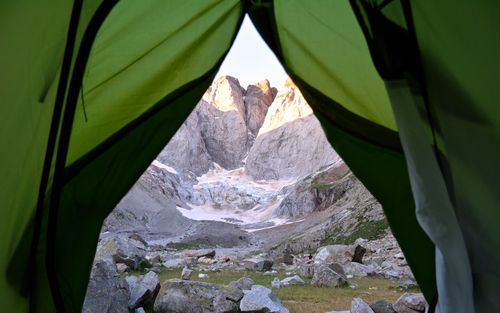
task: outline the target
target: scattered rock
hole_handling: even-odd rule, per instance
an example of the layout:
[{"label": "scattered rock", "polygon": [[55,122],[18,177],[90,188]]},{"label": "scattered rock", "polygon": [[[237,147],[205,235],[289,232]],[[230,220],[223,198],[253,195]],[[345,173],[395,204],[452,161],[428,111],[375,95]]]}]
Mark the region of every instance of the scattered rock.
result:
[{"label": "scattered rock", "polygon": [[426,306],[427,308],[427,303],[424,297],[421,293],[405,293],[395,302],[393,306],[394,310],[398,313],[408,313],[425,312]]},{"label": "scattered rock", "polygon": [[351,313],[374,313],[374,312],[366,302],[365,302],[360,298],[353,298],[351,305]]},{"label": "scattered rock", "polygon": [[237,288],[243,290],[250,290],[253,285],[255,285],[255,283],[251,278],[245,277],[243,277],[239,279],[230,283],[229,283],[228,287],[233,288]]},{"label": "scattered rock", "polygon": [[150,270],[146,275],[138,277],[134,276],[128,276],[125,278],[129,286],[130,294],[130,298],[128,304],[129,309],[134,309],[143,306],[147,306],[154,303],[154,300],[160,288],[160,280],[158,275]]},{"label": "scattered rock", "polygon": [[325,265],[321,265],[315,269],[315,272],[311,282],[312,286],[323,287],[337,287],[346,284],[346,279],[342,275],[335,272],[329,267]]},{"label": "scattered rock", "polygon": [[295,276],[284,278],[285,279],[281,280],[281,284],[282,286],[295,285],[299,284],[301,285],[305,284],[304,280],[299,276],[297,275],[293,275]]},{"label": "scattered rock", "polygon": [[258,312],[281,313],[289,313],[288,309],[286,309],[278,298],[272,293],[271,289],[265,287],[260,285],[254,285],[251,290],[245,292],[243,297],[240,303],[240,308],[241,312]]},{"label": "scattered rock", "polygon": [[190,280],[193,271],[186,267],[184,267],[181,274],[181,279],[184,280]]},{"label": "scattered rock", "polygon": [[200,250],[186,250],[182,252],[182,255],[188,257],[192,257],[199,258],[203,257],[210,258],[214,258],[216,254],[216,251],[212,249],[202,249]]},{"label": "scattered rock", "polygon": [[243,260],[244,267],[250,270],[261,271],[266,271],[271,270],[273,265],[273,261],[269,258],[264,256],[254,256],[256,257],[248,258]]},{"label": "scattered rock", "polygon": [[396,313],[396,312],[393,307],[392,303],[391,303],[386,300],[378,300],[378,301],[371,303],[370,306],[374,313]]},{"label": "scattered rock", "polygon": [[263,273],[263,275],[270,276],[274,276],[278,274],[279,273],[275,270],[270,270],[272,271],[267,271]]},{"label": "scattered rock", "polygon": [[399,287],[405,290],[408,290],[413,288],[417,288],[418,286],[417,282],[412,278],[408,277],[406,278],[401,278],[399,281]]},{"label": "scattered rock", "polygon": [[344,265],[344,270],[347,275],[351,275],[355,277],[364,277],[373,275],[375,273],[375,269],[371,266],[358,263],[354,262],[352,262]]},{"label": "scattered rock", "polygon": [[312,278],[314,274],[314,269],[315,265],[313,264],[299,264],[297,270],[300,276],[307,278]]},{"label": "scattered rock", "polygon": [[276,288],[277,289],[281,288],[282,284],[281,286],[281,280],[279,278],[275,277],[271,283],[272,288]]},{"label": "scattered rock", "polygon": [[162,286],[154,304],[154,311],[160,313],[187,312],[195,312],[218,313],[236,311],[238,307],[238,302],[243,296],[243,291],[238,288],[227,286],[196,281],[190,281],[175,279],[165,281]]},{"label": "scattered rock", "polygon": [[206,279],[209,278],[209,275],[204,273],[199,273],[198,276],[198,278],[202,279]]},{"label": "scattered rock", "polygon": [[145,254],[145,247],[142,242],[120,235],[115,235],[103,239],[99,242],[96,253],[95,258],[96,261],[102,260],[111,257],[114,262],[126,264],[130,268],[137,269],[144,258]]},{"label": "scattered rock", "polygon": [[146,313],[144,309],[145,308],[140,307],[140,308],[135,309],[134,313]]},{"label": "scattered rock", "polygon": [[116,263],[116,267],[119,274],[123,273],[128,270],[128,266],[126,264],[122,263]]},{"label": "scattered rock", "polygon": [[367,250],[363,247],[360,245],[355,246],[354,255],[352,259],[352,262],[363,264],[363,257]]},{"label": "scattered rock", "polygon": [[93,266],[89,281],[86,295],[82,310],[82,313],[108,312],[111,313],[128,313],[129,289],[128,285],[125,279],[119,275],[111,259],[99,261]]},{"label": "scattered rock", "polygon": [[344,264],[349,263],[352,261],[354,254],[354,247],[347,245],[330,245],[328,246],[320,247],[317,253],[314,257],[314,263],[318,265],[322,264],[335,263]]}]

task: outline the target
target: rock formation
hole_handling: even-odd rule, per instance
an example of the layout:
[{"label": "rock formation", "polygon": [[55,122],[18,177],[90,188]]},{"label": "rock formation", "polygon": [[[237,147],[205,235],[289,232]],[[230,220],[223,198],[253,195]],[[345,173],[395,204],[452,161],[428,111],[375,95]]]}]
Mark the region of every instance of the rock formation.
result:
[{"label": "rock formation", "polygon": [[338,156],[328,142],[318,121],[314,116],[311,109],[304,99],[297,87],[289,80],[284,88],[280,90],[269,108],[263,124],[254,143],[249,151],[245,167],[246,172],[255,179],[269,179],[298,178],[314,172],[326,165],[333,163],[338,160]]}]

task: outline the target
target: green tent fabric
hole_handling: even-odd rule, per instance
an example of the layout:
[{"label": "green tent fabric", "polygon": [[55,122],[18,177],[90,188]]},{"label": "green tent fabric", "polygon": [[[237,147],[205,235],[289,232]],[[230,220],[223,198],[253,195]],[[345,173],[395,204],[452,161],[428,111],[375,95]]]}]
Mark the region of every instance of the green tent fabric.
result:
[{"label": "green tent fabric", "polygon": [[177,130],[208,87],[230,47],[244,17],[247,13],[313,108],[334,148],[383,206],[392,229],[428,301],[437,303],[438,312],[493,312],[500,304],[495,292],[500,285],[499,227],[499,170],[500,118],[498,81],[500,46],[498,38],[500,2],[491,0],[470,3],[463,1],[356,0],[346,1],[238,1],[84,0],[47,2],[29,1],[0,3],[1,68],[0,143],[2,150],[0,166],[0,305],[8,312],[80,312],[101,223]]}]

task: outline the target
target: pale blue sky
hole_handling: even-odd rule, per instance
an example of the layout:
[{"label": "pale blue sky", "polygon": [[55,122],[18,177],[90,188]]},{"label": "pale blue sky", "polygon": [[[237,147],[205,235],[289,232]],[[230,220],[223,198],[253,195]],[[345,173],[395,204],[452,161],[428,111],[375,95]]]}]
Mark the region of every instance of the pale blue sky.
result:
[{"label": "pale blue sky", "polygon": [[267,45],[260,36],[247,15],[231,49],[221,67],[216,77],[223,75],[229,75],[238,78],[242,87],[247,88],[248,84],[253,84],[266,78],[268,79],[273,87],[281,87],[285,82],[287,75],[283,68]]}]

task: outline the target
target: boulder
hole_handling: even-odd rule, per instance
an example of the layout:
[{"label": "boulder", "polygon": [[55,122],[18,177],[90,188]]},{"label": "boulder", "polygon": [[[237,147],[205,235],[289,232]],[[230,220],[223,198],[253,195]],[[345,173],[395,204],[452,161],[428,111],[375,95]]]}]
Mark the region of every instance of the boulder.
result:
[{"label": "boulder", "polygon": [[134,313],[146,313],[144,309],[145,308],[140,307],[140,308],[135,309]]},{"label": "boulder", "polygon": [[130,297],[128,305],[129,309],[134,309],[143,306],[147,306],[154,303],[154,300],[160,288],[160,280],[158,275],[150,270],[146,275],[138,277],[134,276],[128,276],[125,278],[129,286],[130,293]]},{"label": "boulder", "polygon": [[273,265],[273,261],[269,257],[263,256],[254,256],[256,257],[248,258],[243,260],[244,267],[250,270],[261,271],[266,271],[271,270]]},{"label": "boulder", "polygon": [[425,312],[427,305],[427,303],[422,293],[405,293],[395,302],[393,306],[394,310],[398,313],[410,313]]},{"label": "boulder", "polygon": [[307,278],[312,278],[314,274],[314,264],[300,264],[298,267],[298,272],[300,276]]},{"label": "boulder", "polygon": [[332,263],[346,264],[351,262],[353,258],[354,254],[354,247],[347,245],[330,245],[328,246],[320,247],[314,257],[314,263],[318,265]]},{"label": "boulder", "polygon": [[351,305],[351,313],[374,313],[374,312],[369,305],[360,298],[353,298]]},{"label": "boulder", "polygon": [[363,246],[359,245],[355,246],[354,255],[352,259],[352,262],[363,264],[363,257],[367,250]]},{"label": "boulder", "polygon": [[116,266],[118,273],[122,274],[123,273],[128,270],[128,266],[126,264],[122,263],[116,263]]},{"label": "boulder", "polygon": [[279,278],[275,277],[271,283],[272,288],[276,288],[277,289],[281,288],[282,284],[281,285],[281,280]]},{"label": "boulder", "polygon": [[180,312],[193,313],[198,312],[215,313],[219,313],[236,311],[238,307],[238,302],[243,298],[243,291],[235,286],[227,286],[195,281],[188,281],[176,279],[171,279],[163,283],[159,293],[154,304],[154,310],[158,313],[175,313]]},{"label": "boulder", "polygon": [[228,287],[231,288],[237,288],[243,290],[250,290],[253,285],[255,285],[255,283],[251,278],[245,277],[243,277],[239,279],[228,284]]},{"label": "boulder", "polygon": [[171,259],[165,260],[162,264],[163,266],[167,268],[180,268],[185,266],[191,263],[190,259],[180,258],[173,258],[175,259]]},{"label": "boulder", "polygon": [[190,280],[193,271],[186,267],[184,267],[181,273],[181,279],[184,280]]},{"label": "boulder", "polygon": [[239,307],[242,312],[258,312],[281,313],[289,313],[289,310],[285,308],[279,299],[273,294],[271,289],[260,285],[254,285],[251,290],[245,291]]},{"label": "boulder", "polygon": [[145,256],[145,247],[142,242],[120,235],[115,235],[103,239],[99,242],[96,253],[95,258],[96,261],[102,260],[111,257],[114,262],[126,264],[130,268],[137,269]]},{"label": "boulder", "polygon": [[267,271],[263,273],[263,275],[268,276],[274,276],[278,274],[279,273],[275,270],[270,270],[272,271]]},{"label": "boulder", "polygon": [[96,262],[92,269],[82,310],[82,313],[106,312],[111,313],[128,313],[129,291],[128,285],[125,279],[119,275],[111,259]]},{"label": "boulder", "polygon": [[415,279],[408,277],[404,278],[401,278],[399,281],[399,287],[405,290],[408,290],[414,288],[418,288],[418,285]]},{"label": "boulder", "polygon": [[376,270],[373,266],[367,265],[362,264],[354,262],[346,263],[343,267],[347,275],[351,275],[355,277],[362,277],[371,276],[375,274]]},{"label": "boulder", "polygon": [[321,265],[316,268],[311,283],[313,286],[322,287],[336,287],[341,286],[347,283],[346,279],[340,274],[336,272],[329,267],[325,265]]},{"label": "boulder", "polygon": [[212,249],[202,249],[198,250],[186,250],[182,252],[182,256],[189,257],[201,258],[202,257],[210,258],[214,258],[216,254],[216,251]]},{"label": "boulder", "polygon": [[199,273],[198,276],[198,278],[202,279],[206,279],[209,278],[209,275],[204,273]]},{"label": "boulder", "polygon": [[392,303],[386,300],[378,300],[378,301],[371,303],[370,306],[374,313],[396,313],[396,312],[393,307]]},{"label": "boulder", "polygon": [[293,275],[295,276],[285,278],[281,280],[281,284],[282,286],[295,285],[299,284],[301,285],[305,284],[304,280],[299,276],[297,275]]}]

